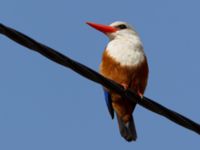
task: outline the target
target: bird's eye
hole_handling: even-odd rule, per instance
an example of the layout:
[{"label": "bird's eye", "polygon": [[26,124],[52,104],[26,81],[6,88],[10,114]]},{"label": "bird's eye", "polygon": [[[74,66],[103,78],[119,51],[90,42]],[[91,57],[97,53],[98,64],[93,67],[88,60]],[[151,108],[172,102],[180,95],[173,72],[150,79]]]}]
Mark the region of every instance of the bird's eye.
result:
[{"label": "bird's eye", "polygon": [[127,29],[127,26],[124,24],[120,24],[122,25],[118,25],[117,28],[120,29]]}]

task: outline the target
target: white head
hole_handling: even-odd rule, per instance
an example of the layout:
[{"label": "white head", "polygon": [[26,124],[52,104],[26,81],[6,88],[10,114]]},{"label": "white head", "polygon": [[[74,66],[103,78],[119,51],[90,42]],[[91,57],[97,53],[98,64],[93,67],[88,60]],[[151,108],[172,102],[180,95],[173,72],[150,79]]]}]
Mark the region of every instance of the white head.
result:
[{"label": "white head", "polygon": [[136,32],[133,27],[128,24],[128,23],[120,21],[117,21],[112,23],[108,26],[110,26],[116,28],[117,30],[116,32],[108,33],[107,34],[107,35],[110,39],[111,40],[117,37],[132,36],[130,35],[138,36]]}]

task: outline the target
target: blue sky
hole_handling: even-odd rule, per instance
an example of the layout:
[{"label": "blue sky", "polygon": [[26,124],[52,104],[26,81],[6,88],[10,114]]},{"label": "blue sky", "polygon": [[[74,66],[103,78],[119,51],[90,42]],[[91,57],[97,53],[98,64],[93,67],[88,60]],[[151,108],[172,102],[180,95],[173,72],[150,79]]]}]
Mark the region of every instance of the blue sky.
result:
[{"label": "blue sky", "polygon": [[[139,106],[136,109],[134,113],[138,136],[137,142],[132,143],[128,143],[120,137],[116,120],[112,121],[108,113],[105,103],[101,86],[87,80],[71,71],[48,60],[40,55],[25,48],[9,40],[3,36],[0,36],[0,66],[1,70],[0,81],[0,149],[5,150],[42,150],[46,149],[50,150],[79,149],[94,149],[98,150],[107,149],[161,149],[165,150],[179,148],[190,149],[188,148],[197,149],[200,145],[200,139],[199,135],[181,127]],[[22,0],[15,1],[9,0],[2,0],[0,8],[0,22],[12,27],[61,52],[82,63],[87,65],[97,71],[101,59],[101,55],[108,41],[105,36],[89,27],[84,22],[91,21],[99,23],[108,24],[118,20],[125,21],[133,25],[139,33],[141,37],[149,63],[150,71],[149,81],[145,96],[149,97],[166,106],[181,113],[194,120],[200,123],[200,102],[199,97],[200,71],[199,67],[200,61],[200,48],[199,41],[200,29],[199,8],[200,2],[196,0],[170,0],[166,1],[154,0],[149,1],[141,0],[108,1],[104,0],[99,1],[89,0],[80,1],[76,0],[54,0],[50,1],[46,0],[41,1],[37,0],[32,1]]]}]

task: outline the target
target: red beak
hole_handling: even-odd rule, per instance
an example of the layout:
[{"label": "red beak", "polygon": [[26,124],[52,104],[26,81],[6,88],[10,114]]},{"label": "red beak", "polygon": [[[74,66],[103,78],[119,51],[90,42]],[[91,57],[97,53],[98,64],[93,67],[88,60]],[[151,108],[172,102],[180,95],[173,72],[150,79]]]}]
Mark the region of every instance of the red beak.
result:
[{"label": "red beak", "polygon": [[106,34],[108,33],[112,33],[117,31],[117,28],[105,25],[93,23],[91,22],[87,22],[85,23],[92,27]]}]

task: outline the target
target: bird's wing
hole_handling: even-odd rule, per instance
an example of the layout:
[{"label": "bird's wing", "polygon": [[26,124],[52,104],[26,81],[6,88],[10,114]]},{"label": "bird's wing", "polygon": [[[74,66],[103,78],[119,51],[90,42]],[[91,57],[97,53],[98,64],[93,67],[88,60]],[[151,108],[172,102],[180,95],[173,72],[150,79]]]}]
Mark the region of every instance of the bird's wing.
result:
[{"label": "bird's wing", "polygon": [[107,106],[108,109],[112,119],[114,118],[114,110],[112,106],[112,101],[110,93],[104,89],[104,93]]}]

